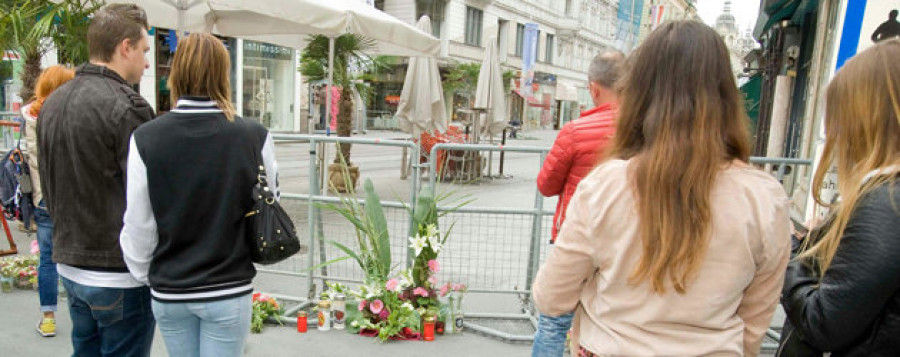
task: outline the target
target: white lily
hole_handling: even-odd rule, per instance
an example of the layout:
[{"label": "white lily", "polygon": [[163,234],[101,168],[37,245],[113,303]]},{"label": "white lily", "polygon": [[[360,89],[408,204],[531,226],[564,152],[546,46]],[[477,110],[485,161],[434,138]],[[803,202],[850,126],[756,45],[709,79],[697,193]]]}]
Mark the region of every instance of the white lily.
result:
[{"label": "white lily", "polygon": [[426,231],[425,235],[429,237],[434,236],[438,236],[439,234],[439,232],[434,224],[428,224],[426,227]]},{"label": "white lily", "polygon": [[442,245],[440,241],[440,236],[438,235],[433,235],[428,237],[428,242],[431,248],[435,253],[439,253],[442,249]]},{"label": "white lily", "polygon": [[427,242],[425,237],[424,237],[418,236],[420,237],[411,237],[409,238],[410,244],[410,248],[413,248],[415,251],[415,256],[419,256],[421,252],[424,248]]}]

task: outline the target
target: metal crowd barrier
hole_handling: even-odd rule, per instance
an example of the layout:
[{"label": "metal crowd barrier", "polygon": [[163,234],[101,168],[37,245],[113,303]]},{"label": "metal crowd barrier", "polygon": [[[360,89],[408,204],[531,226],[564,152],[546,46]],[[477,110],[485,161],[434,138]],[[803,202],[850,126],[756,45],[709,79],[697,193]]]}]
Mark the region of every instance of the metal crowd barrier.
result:
[{"label": "metal crowd barrier", "polygon": [[[521,313],[465,313],[465,317],[530,321],[536,329],[536,312],[530,301],[531,284],[547,252],[553,211],[543,209],[544,198],[534,186],[534,205],[529,208],[464,206],[460,208],[440,205],[439,210],[446,214],[440,220],[441,227],[447,227],[455,221],[454,231],[441,254],[442,277],[467,283],[473,293],[518,295],[522,300]],[[419,157],[419,146],[411,141],[274,134],[276,140],[309,142],[308,194],[282,193],[282,204],[305,206],[305,215],[293,217],[298,226],[306,225],[309,249],[308,254],[291,258],[274,266],[260,267],[259,271],[306,277],[310,289],[306,298],[294,298],[302,303],[285,313],[285,318],[310,305],[318,296],[317,282],[332,281],[359,283],[365,278],[353,261],[345,261],[314,269],[316,265],[344,255],[340,250],[325,244],[325,238],[341,242],[350,247],[355,246],[355,234],[351,225],[338,215],[320,208],[321,204],[340,204],[340,198],[325,194],[319,182],[325,182],[324,171],[326,145],[342,143],[396,147],[411,152],[411,157]],[[428,163],[421,164],[413,160],[408,194],[396,201],[382,199],[382,205],[388,219],[394,261],[407,267],[412,262],[407,244],[407,237],[415,228],[407,209],[413,209],[422,182],[421,171],[427,168],[427,183],[434,192],[438,192],[438,182],[448,177],[441,170],[467,170],[464,165],[475,163],[475,170],[483,170],[479,156],[484,152],[534,154],[537,166],[542,165],[549,148],[533,147],[438,143],[431,149]],[[786,166],[811,165],[811,160],[801,159],[752,157],[751,163],[761,165],[779,165],[774,175],[781,181],[786,177]],[[533,335],[515,335],[466,321],[467,328],[508,341],[531,341]],[[778,331],[770,329],[766,336],[777,341],[779,337]],[[774,349],[778,345],[768,342],[763,345],[764,350]],[[441,152],[445,153],[444,163],[436,165]],[[452,153],[458,159],[454,164],[447,159]]]}]

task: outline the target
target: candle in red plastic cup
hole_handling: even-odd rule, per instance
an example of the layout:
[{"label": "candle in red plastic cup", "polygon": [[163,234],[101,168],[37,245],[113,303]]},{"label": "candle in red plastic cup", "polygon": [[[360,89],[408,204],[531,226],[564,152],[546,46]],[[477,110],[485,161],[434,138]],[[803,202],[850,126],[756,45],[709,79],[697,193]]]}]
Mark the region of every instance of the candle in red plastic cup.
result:
[{"label": "candle in red plastic cup", "polygon": [[308,328],[307,323],[308,314],[304,311],[300,311],[297,315],[297,331],[300,333],[306,333]]}]

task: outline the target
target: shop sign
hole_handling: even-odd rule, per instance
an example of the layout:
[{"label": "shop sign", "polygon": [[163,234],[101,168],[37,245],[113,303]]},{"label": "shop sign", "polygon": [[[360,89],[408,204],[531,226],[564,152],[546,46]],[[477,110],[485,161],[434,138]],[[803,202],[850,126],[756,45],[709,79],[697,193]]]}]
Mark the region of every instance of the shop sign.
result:
[{"label": "shop sign", "polygon": [[292,49],[288,48],[260,42],[248,41],[244,41],[243,49],[244,49],[244,58],[262,58],[284,60],[291,60],[292,56]]}]

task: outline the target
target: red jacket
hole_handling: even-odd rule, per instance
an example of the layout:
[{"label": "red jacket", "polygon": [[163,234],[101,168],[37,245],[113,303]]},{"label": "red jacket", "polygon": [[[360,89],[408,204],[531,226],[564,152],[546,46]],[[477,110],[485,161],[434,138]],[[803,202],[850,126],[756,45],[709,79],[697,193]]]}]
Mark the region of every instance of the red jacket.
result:
[{"label": "red jacket", "polygon": [[615,118],[617,111],[613,104],[605,104],[591,110],[583,112],[580,118],[565,125],[560,131],[537,177],[537,185],[540,192],[546,197],[560,195],[554,219],[551,243],[555,241],[559,230],[565,218],[565,210],[580,181],[596,166],[598,159],[598,153],[606,149],[615,131]]}]

